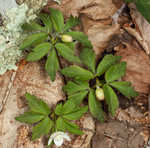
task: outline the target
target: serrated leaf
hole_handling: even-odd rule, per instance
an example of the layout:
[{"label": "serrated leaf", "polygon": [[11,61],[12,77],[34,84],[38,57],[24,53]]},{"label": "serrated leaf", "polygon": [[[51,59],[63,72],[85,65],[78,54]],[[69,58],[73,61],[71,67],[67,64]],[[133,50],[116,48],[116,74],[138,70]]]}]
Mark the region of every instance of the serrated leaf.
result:
[{"label": "serrated leaf", "polygon": [[40,40],[46,40],[48,36],[48,34],[43,32],[38,33],[34,34],[33,34],[27,37],[23,42],[20,47],[20,50],[24,50],[24,49],[29,47],[33,45],[35,43]]},{"label": "serrated leaf", "polygon": [[35,96],[28,93],[26,93],[26,98],[28,102],[28,104],[30,108],[31,111],[45,115],[49,115],[50,113],[50,109],[48,105],[43,101],[40,99],[39,99]]},{"label": "serrated leaf", "polygon": [[126,69],[126,62],[121,62],[121,63],[111,66],[105,74],[105,79],[107,83],[109,83],[119,79],[123,76],[125,75]]},{"label": "serrated leaf", "polygon": [[36,140],[36,139],[41,137],[41,136],[49,133],[51,128],[52,128],[53,124],[53,121],[50,120],[49,117],[47,117],[44,119],[39,123],[35,126],[33,127],[32,134],[32,140]]},{"label": "serrated leaf", "polygon": [[27,56],[26,60],[29,61],[33,61],[31,62],[36,61],[37,61],[44,57],[50,50],[51,46],[51,44],[49,43],[45,43],[47,42],[40,44],[33,49],[33,52],[29,53]]},{"label": "serrated leaf", "polygon": [[137,8],[146,19],[150,22],[150,12],[149,14],[150,6],[150,1],[148,0],[136,0],[135,3]]},{"label": "serrated leaf", "polygon": [[51,33],[52,31],[52,23],[49,15],[45,13],[41,13],[39,16],[42,21],[44,24],[48,33]]},{"label": "serrated leaf", "polygon": [[34,21],[33,21],[29,24],[30,23],[26,23],[22,25],[22,29],[26,31],[41,31],[45,32],[45,30],[46,32],[45,27],[43,27]]},{"label": "serrated leaf", "polygon": [[25,112],[25,113],[15,118],[17,121],[23,122],[31,124],[35,123],[43,119],[45,116],[41,114],[30,111],[29,112]]},{"label": "serrated leaf", "polygon": [[89,87],[89,82],[87,81],[74,80],[74,82],[82,87],[90,88]]},{"label": "serrated leaf", "polygon": [[83,106],[85,107],[78,108],[76,109],[72,112],[68,114],[64,115],[63,114],[63,118],[67,119],[68,120],[76,120],[80,119],[83,115],[85,113],[88,111],[88,106]]},{"label": "serrated leaf", "polygon": [[62,115],[64,115],[72,112],[76,107],[76,106],[71,100],[67,100],[63,106],[62,111]]},{"label": "serrated leaf", "polygon": [[81,62],[79,58],[77,58],[79,57],[75,55],[73,50],[64,44],[62,43],[57,43],[55,46],[59,54],[67,60],[71,62],[75,62],[80,63]]},{"label": "serrated leaf", "polygon": [[56,10],[52,8],[50,8],[50,17],[54,27],[55,31],[59,32],[63,32],[64,28],[64,19],[62,13],[58,10]]},{"label": "serrated leaf", "polygon": [[71,78],[76,78],[74,79],[84,81],[92,79],[94,76],[91,72],[78,66],[69,66],[71,67],[67,67],[61,70],[61,72],[62,74]]},{"label": "serrated leaf", "polygon": [[74,42],[67,42],[65,43],[64,41],[64,44],[74,51],[75,49],[75,47],[76,43]]},{"label": "serrated leaf", "polygon": [[66,132],[65,124],[62,117],[58,117],[58,119],[56,121],[56,128],[58,131],[62,131]]},{"label": "serrated leaf", "polygon": [[78,41],[84,45],[84,47],[94,48],[93,47],[91,43],[88,39],[88,36],[86,35],[82,32],[79,32],[73,31],[71,32],[70,32],[65,33],[69,35],[72,36],[73,39]]},{"label": "serrated leaf", "polygon": [[55,109],[55,114],[57,115],[61,115],[62,114],[63,106],[61,102],[59,105],[58,103]]},{"label": "serrated leaf", "polygon": [[70,81],[67,83],[68,84],[63,87],[63,90],[69,95],[76,93],[76,92],[84,90],[89,89],[89,86],[85,85],[80,85],[71,81]]},{"label": "serrated leaf", "polygon": [[105,56],[104,57],[100,63],[99,64],[97,68],[97,75],[100,76],[106,72],[110,67],[111,66],[118,62],[119,60],[120,62],[121,56],[114,56],[111,54]]},{"label": "serrated leaf", "polygon": [[88,97],[88,102],[90,111],[93,117],[97,118],[100,122],[104,122],[105,118],[105,114],[101,106],[100,102],[97,101],[96,98],[94,91],[95,90],[91,90]]},{"label": "serrated leaf", "polygon": [[96,59],[95,54],[93,50],[89,48],[84,48],[81,53],[80,56],[81,61],[82,59],[83,64],[85,64],[89,69],[90,70],[94,73],[95,73],[95,61]]},{"label": "serrated leaf", "polygon": [[47,61],[46,60],[45,68],[49,75],[52,81],[54,81],[56,76],[56,72],[58,71],[59,67],[59,63],[56,52],[54,49],[52,49],[49,54]]},{"label": "serrated leaf", "polygon": [[65,127],[66,131],[67,131],[73,134],[78,135],[83,135],[83,133],[76,124],[68,121],[64,119],[63,118],[65,125]]},{"label": "serrated leaf", "polygon": [[66,120],[61,117],[59,117],[56,122],[56,127],[58,131],[70,132],[71,133],[77,135],[82,135],[83,133],[76,124],[73,123]]},{"label": "serrated leaf", "polygon": [[108,104],[109,111],[113,117],[115,115],[116,111],[119,106],[118,98],[115,92],[114,91],[109,85],[105,84],[103,87],[105,99],[107,104]]},{"label": "serrated leaf", "polygon": [[67,21],[64,28],[64,31],[66,31],[74,27],[79,24],[80,21],[79,20],[77,17],[70,16],[70,17]]},{"label": "serrated leaf", "polygon": [[114,82],[110,83],[111,86],[115,88],[119,91],[125,96],[130,99],[130,98],[138,96],[138,94],[131,85],[131,83],[129,82],[121,81],[117,81],[119,82]]},{"label": "serrated leaf", "polygon": [[84,100],[88,93],[88,91],[86,90],[82,91],[81,91],[69,96],[68,95],[68,99],[72,101],[76,106],[80,105],[83,100]]}]

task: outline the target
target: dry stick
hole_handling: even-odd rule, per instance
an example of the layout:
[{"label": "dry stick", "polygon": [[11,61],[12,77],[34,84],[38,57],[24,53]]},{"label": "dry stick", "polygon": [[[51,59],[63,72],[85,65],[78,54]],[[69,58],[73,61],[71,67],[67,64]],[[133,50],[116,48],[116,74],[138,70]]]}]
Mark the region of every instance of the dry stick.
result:
[{"label": "dry stick", "polygon": [[149,118],[150,116],[150,95],[149,93],[148,100],[148,108]]},{"label": "dry stick", "polygon": [[125,8],[126,4],[123,4],[122,6],[112,17],[114,24],[118,24],[118,19],[124,8]]},{"label": "dry stick", "polygon": [[2,103],[0,105],[0,112],[1,114],[3,110],[9,96],[11,89],[13,85],[14,79],[15,81],[16,73],[18,72],[14,71],[16,72],[13,72],[10,78],[10,82],[6,91],[4,98],[2,99]]}]

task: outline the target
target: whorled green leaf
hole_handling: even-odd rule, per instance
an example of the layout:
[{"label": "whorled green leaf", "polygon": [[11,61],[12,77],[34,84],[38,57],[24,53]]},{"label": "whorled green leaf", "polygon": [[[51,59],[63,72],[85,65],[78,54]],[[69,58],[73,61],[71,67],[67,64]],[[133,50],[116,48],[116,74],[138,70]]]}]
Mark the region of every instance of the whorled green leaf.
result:
[{"label": "whorled green leaf", "polygon": [[33,111],[33,112],[45,115],[49,115],[50,113],[50,109],[48,105],[43,101],[40,99],[39,99],[35,96],[28,93],[26,93],[26,98],[31,111]]},{"label": "whorled green leaf", "polygon": [[74,27],[79,24],[80,21],[79,20],[77,17],[70,16],[70,17],[67,21],[64,28],[64,31],[66,31]]},{"label": "whorled green leaf", "polygon": [[118,98],[115,92],[114,91],[109,85],[105,84],[103,87],[105,99],[107,104],[108,104],[109,111],[113,117],[115,115],[117,108],[118,110],[119,105]]},{"label": "whorled green leaf", "polygon": [[63,87],[63,90],[69,95],[71,95],[75,93],[80,91],[89,89],[89,86],[85,85],[80,85],[74,82],[70,81]]},{"label": "whorled green leaf", "polygon": [[88,106],[83,106],[85,107],[76,108],[73,112],[63,115],[63,119],[64,118],[68,120],[79,120],[88,110]]},{"label": "whorled green leaf", "polygon": [[88,36],[86,35],[82,32],[79,32],[74,31],[70,32],[65,33],[69,35],[72,36],[73,39],[78,41],[84,45],[84,47],[93,48],[92,44],[91,43],[88,39]]},{"label": "whorled green leaf", "polygon": [[76,124],[73,123],[68,121],[68,120],[65,119],[61,117],[59,117],[56,122],[56,128],[59,132],[60,129],[60,131],[69,132],[76,135],[82,135],[83,133]]},{"label": "whorled green leaf", "polygon": [[56,121],[56,128],[58,131],[62,131],[66,132],[66,129],[65,124],[62,117],[58,117],[58,119]]},{"label": "whorled green leaf", "polygon": [[64,119],[63,118],[65,125],[66,131],[67,131],[73,134],[78,135],[83,135],[83,133],[76,124],[68,121]]},{"label": "whorled green leaf", "polygon": [[84,48],[81,53],[80,56],[80,58],[82,61],[89,69],[90,70],[94,73],[95,73],[95,71],[96,57],[94,51],[90,48]]},{"label": "whorled green leaf", "polygon": [[62,115],[64,115],[72,112],[76,107],[76,106],[71,100],[67,100],[63,106],[62,111]]},{"label": "whorled green leaf", "polygon": [[53,24],[53,28],[54,26],[55,31],[59,32],[63,32],[64,30],[64,18],[62,14],[59,10],[56,10],[52,8],[50,8],[50,17]]},{"label": "whorled green leaf", "polygon": [[55,114],[58,115],[62,115],[63,105],[61,102],[59,105],[58,103],[55,109]]},{"label": "whorled green leaf", "polygon": [[131,85],[131,83],[130,82],[122,81],[116,81],[118,82],[114,82],[110,83],[111,86],[115,88],[119,91],[125,96],[130,99],[130,98],[138,96],[138,94]]},{"label": "whorled green leaf", "polygon": [[105,114],[101,106],[100,102],[97,101],[96,98],[94,90],[91,90],[89,94],[88,99],[89,109],[93,117],[97,118],[100,122],[104,122],[105,118]]},{"label": "whorled green leaf", "polygon": [[50,50],[51,46],[51,44],[49,43],[45,43],[47,42],[40,44],[36,46],[33,50],[33,52],[30,52],[27,56],[26,60],[29,61],[37,61],[44,57]]},{"label": "whorled green leaf", "polygon": [[80,105],[85,98],[87,96],[88,92],[87,90],[83,90],[81,91],[76,93],[72,95],[68,96],[68,99],[72,101],[76,106]]},{"label": "whorled green leaf", "polygon": [[32,134],[32,140],[35,140],[43,135],[48,134],[50,131],[53,125],[53,121],[49,119],[51,118],[47,117],[44,119],[43,120],[33,127]]},{"label": "whorled green leaf", "polygon": [[106,72],[110,67],[111,66],[118,62],[119,60],[120,62],[121,56],[114,56],[111,54],[105,56],[104,57],[100,63],[99,64],[97,68],[97,75],[100,76]]},{"label": "whorled green leaf", "polygon": [[46,30],[44,29],[46,28],[40,25],[34,21],[30,22],[32,23],[26,23],[22,25],[22,29],[25,31],[40,31],[45,32]]},{"label": "whorled green leaf", "polygon": [[52,33],[52,28],[53,30],[52,25],[52,23],[49,15],[45,13],[41,13],[39,16],[42,21],[44,24],[46,28],[46,30],[48,33]]},{"label": "whorled green leaf", "polygon": [[87,81],[74,80],[74,82],[82,87],[90,88],[89,87],[89,82]]},{"label": "whorled green leaf", "polygon": [[41,120],[45,117],[43,114],[36,113],[31,111],[27,112],[24,112],[26,113],[22,114],[14,119],[18,120],[17,121],[23,122],[31,124],[35,123]]},{"label": "whorled green leaf", "polygon": [[40,40],[46,40],[48,36],[48,34],[43,32],[39,32],[41,33],[36,33],[29,36],[24,40],[20,47],[20,50],[23,50],[31,46],[35,43]]},{"label": "whorled green leaf", "polygon": [[92,79],[94,76],[91,72],[78,66],[70,66],[68,67],[67,67],[61,70],[61,72],[62,74],[71,78],[75,78],[73,79],[84,81]]},{"label": "whorled green leaf", "polygon": [[76,43],[74,42],[67,42],[65,43],[64,41],[63,45],[64,44],[74,51],[75,49],[75,47]]},{"label": "whorled green leaf", "polygon": [[52,81],[54,81],[56,76],[56,72],[58,71],[59,67],[59,63],[57,55],[55,50],[53,49],[52,49],[49,54],[48,58],[45,65],[45,68],[49,75]]},{"label": "whorled green leaf", "polygon": [[105,79],[107,83],[109,83],[119,79],[123,76],[125,75],[126,69],[126,62],[122,62],[120,63],[119,63],[110,67],[106,72],[105,75]]},{"label": "whorled green leaf", "polygon": [[81,62],[79,58],[77,58],[79,57],[75,55],[73,50],[64,44],[62,43],[57,43],[55,46],[59,54],[67,60],[71,62],[75,62],[80,63]]}]

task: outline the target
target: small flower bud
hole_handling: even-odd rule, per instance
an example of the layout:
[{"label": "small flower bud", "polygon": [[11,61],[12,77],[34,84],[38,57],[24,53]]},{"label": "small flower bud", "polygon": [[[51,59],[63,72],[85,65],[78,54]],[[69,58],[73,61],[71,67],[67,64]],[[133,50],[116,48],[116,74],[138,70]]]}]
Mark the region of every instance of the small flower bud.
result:
[{"label": "small flower bud", "polygon": [[96,94],[97,99],[101,101],[104,100],[104,93],[103,89],[98,87],[95,92]]},{"label": "small flower bud", "polygon": [[64,42],[72,42],[73,40],[71,36],[69,35],[64,35],[66,34],[62,35],[61,40]]}]

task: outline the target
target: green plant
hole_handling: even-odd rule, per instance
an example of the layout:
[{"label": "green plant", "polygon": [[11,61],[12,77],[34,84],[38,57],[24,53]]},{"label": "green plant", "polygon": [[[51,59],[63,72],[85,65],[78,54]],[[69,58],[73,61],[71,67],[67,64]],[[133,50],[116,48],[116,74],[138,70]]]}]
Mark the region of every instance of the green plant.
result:
[{"label": "green plant", "polygon": [[58,131],[69,132],[76,135],[82,135],[83,133],[76,124],[71,122],[71,120],[77,120],[81,118],[83,114],[87,112],[88,110],[88,106],[80,107],[79,106],[77,107],[71,100],[67,100],[64,104],[61,103],[56,105],[56,108],[52,111],[47,104],[40,99],[39,99],[35,96],[32,95],[28,93],[26,95],[26,99],[30,110],[21,115],[15,118],[16,120],[30,124],[34,124],[34,126],[32,130],[32,140],[34,140],[38,138],[43,135],[52,134]]},{"label": "green plant", "polygon": [[112,116],[114,116],[117,108],[119,107],[119,104],[117,96],[114,90],[112,89],[114,88],[120,92],[125,96],[130,99],[131,97],[135,97],[137,96],[137,92],[135,92],[130,82],[120,81],[116,81],[125,75],[126,67],[126,62],[120,62],[121,57],[120,56],[106,55],[101,61],[96,68],[95,55],[95,54],[92,49],[88,48],[84,48],[80,54],[80,58],[84,64],[85,64],[88,69],[88,70],[75,65],[67,67],[61,70],[61,73],[66,76],[74,79],[74,81],[69,81],[63,88],[64,92],[66,92],[68,96],[68,99],[72,101],[77,105],[79,105],[88,94],[88,102],[90,111],[93,116],[102,122],[103,122],[105,118],[105,114],[102,108],[102,106],[100,102],[96,98],[96,92],[99,91],[102,93],[102,91],[98,89],[102,88],[104,92],[105,100],[108,106],[110,112]]},{"label": "green plant", "polygon": [[[35,21],[30,24],[25,24],[22,26],[24,30],[34,32],[29,36],[28,36],[21,46],[19,50],[24,50],[29,47],[33,50],[27,56],[27,61],[37,61],[42,58],[47,56],[45,68],[53,82],[55,79],[56,73],[59,69],[60,65],[59,56],[61,56],[70,62],[74,62],[84,64],[85,68],[75,65],[67,67],[61,70],[61,73],[65,76],[72,78],[73,80],[68,82],[63,88],[64,92],[67,92],[68,98],[66,102],[57,104],[55,109],[51,110],[47,104],[41,100],[32,95],[28,93],[26,95],[27,102],[29,106],[30,110],[16,118],[16,120],[30,124],[34,125],[32,132],[32,140],[36,139],[43,135],[51,134],[48,142],[50,147],[52,140],[58,146],[62,145],[64,139],[70,141],[70,139],[66,132],[69,132],[76,135],[82,135],[83,133],[75,123],[71,122],[73,120],[79,120],[89,109],[93,117],[97,118],[99,121],[104,122],[105,118],[105,113],[103,110],[102,105],[100,101],[105,101],[112,116],[114,116],[117,108],[119,107],[119,104],[117,96],[113,88],[121,93],[129,99],[137,96],[137,92],[135,92],[130,82],[120,81],[116,81],[125,75],[126,67],[126,62],[120,62],[121,57],[112,55],[105,55],[98,65],[96,63],[95,53],[92,49],[92,45],[87,36],[81,32],[71,31],[70,29],[78,24],[79,22],[77,18],[70,17],[65,25],[64,20],[62,13],[58,10],[50,9],[50,15],[46,14],[41,14],[37,24]],[[75,56],[75,52],[74,50],[76,42],[72,42],[75,40],[81,43],[83,48],[81,52],[79,57]],[[88,105],[86,106],[80,107],[80,105],[88,95]]]},{"label": "green plant", "polygon": [[75,55],[75,50],[74,52],[75,44],[78,42],[73,42],[73,40],[80,42],[85,47],[92,47],[91,42],[89,41],[87,36],[81,32],[73,31],[69,30],[80,22],[78,19],[71,16],[67,21],[68,22],[64,23],[64,19],[62,14],[60,11],[50,8],[50,15],[46,14],[40,14],[39,20],[38,21],[34,21],[29,24],[25,24],[21,27],[25,30],[31,32],[31,35],[30,35],[25,39],[20,47],[20,50],[24,50],[28,48],[31,48],[32,50],[27,56],[26,60],[29,61],[37,61],[41,59],[46,56],[47,56],[46,65],[45,63],[45,68],[49,75],[52,81],[54,81],[55,80],[56,72],[60,69],[59,56],[61,56],[70,62],[74,62],[79,63],[81,62],[78,56]]},{"label": "green plant", "polygon": [[150,6],[150,1],[148,0],[124,0],[127,2],[134,2],[135,3],[137,8],[144,17],[150,22],[150,12],[149,14]]}]

